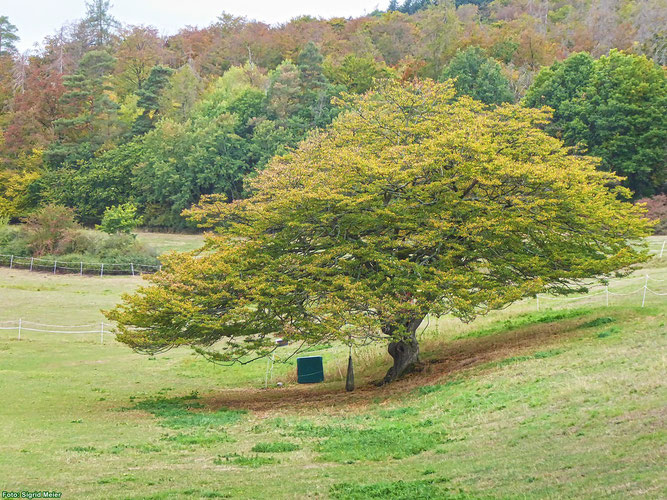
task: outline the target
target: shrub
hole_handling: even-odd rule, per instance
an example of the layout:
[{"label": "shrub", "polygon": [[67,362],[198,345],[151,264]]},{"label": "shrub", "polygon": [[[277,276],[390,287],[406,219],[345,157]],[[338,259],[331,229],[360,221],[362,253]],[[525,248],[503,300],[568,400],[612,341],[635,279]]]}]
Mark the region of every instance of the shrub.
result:
[{"label": "shrub", "polygon": [[21,237],[21,231],[20,227],[7,225],[0,223],[0,253],[11,255],[15,255],[26,256],[31,254],[25,239]]},{"label": "shrub", "polygon": [[101,223],[96,228],[109,234],[129,233],[141,223],[142,218],[137,215],[137,207],[133,204],[129,202],[125,204],[109,207],[105,211]]},{"label": "shrub", "polygon": [[78,230],[66,232],[57,244],[55,253],[56,255],[73,254],[87,254],[96,255],[96,249],[99,245],[101,240],[100,235],[91,231]]},{"label": "shrub", "polygon": [[58,268],[66,271],[68,263],[73,263],[74,267],[70,266],[69,270],[78,271],[80,261],[84,265],[81,269],[85,272],[95,269],[99,270],[101,262],[112,265],[108,272],[112,274],[121,270],[128,272],[130,262],[136,266],[155,266],[159,265],[155,250],[139,242],[135,235],[118,232],[107,234],[95,231],[82,229],[74,219],[74,210],[58,205],[47,205],[25,219],[23,225],[9,225],[7,220],[0,218],[0,254],[27,257],[33,256],[56,260],[64,265]]},{"label": "shrub", "polygon": [[68,234],[80,228],[74,219],[75,215],[73,209],[59,205],[50,204],[40,209],[23,220],[25,224],[24,228],[27,244],[33,255],[38,256],[48,254],[54,254],[58,253],[58,248],[64,239],[68,237]]},{"label": "shrub", "polygon": [[99,241],[98,248],[94,249],[94,254],[101,260],[111,263],[124,263],[131,262],[138,264],[154,265],[158,263],[153,250],[137,241],[135,236],[130,234],[113,234]]}]

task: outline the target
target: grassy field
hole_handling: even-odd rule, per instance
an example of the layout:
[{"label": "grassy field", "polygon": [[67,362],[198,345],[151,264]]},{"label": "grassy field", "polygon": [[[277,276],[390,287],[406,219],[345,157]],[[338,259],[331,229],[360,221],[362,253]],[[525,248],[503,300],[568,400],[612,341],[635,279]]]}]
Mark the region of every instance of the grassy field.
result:
[{"label": "grassy field", "polygon": [[140,232],[136,235],[139,241],[155,249],[160,254],[169,251],[189,251],[199,248],[204,242],[204,235],[172,234],[145,232]]},{"label": "grassy field", "polygon": [[[324,355],[327,373],[324,385],[296,386],[294,361],[275,364],[271,386],[265,390],[266,360],[243,367],[217,367],[185,350],[173,350],[154,359],[138,355],[110,339],[101,345],[97,334],[73,335],[26,332],[18,342],[15,331],[0,331],[0,490],[56,490],[66,498],[406,498],[665,498],[667,489],[664,471],[666,438],[665,417],[664,353],[667,342],[667,297],[648,293],[641,308],[644,275],[650,275],[649,289],[667,294],[667,272],[667,256],[654,259],[629,277],[610,286],[611,294],[608,308],[603,288],[578,302],[543,298],[538,312],[536,301],[530,299],[465,326],[453,318],[431,319],[422,330],[423,365],[419,372],[391,386],[378,388],[372,384],[390,364],[380,345],[355,351],[358,391],[344,393],[345,350],[336,346],[318,346],[315,352]],[[139,278],[56,276],[0,268],[0,322],[20,318],[51,324],[71,325],[101,322],[100,308],[112,307],[121,294],[142,284]],[[173,244],[153,234],[157,246],[165,249]],[[658,252],[665,238],[652,238],[651,247]],[[196,243],[175,237],[181,250]]]}]

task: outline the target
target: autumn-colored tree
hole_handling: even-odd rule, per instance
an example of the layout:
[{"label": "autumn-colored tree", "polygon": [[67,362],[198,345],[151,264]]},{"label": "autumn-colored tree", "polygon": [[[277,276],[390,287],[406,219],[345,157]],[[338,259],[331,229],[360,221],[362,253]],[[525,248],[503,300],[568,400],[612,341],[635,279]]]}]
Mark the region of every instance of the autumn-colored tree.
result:
[{"label": "autumn-colored tree", "polygon": [[161,92],[159,99],[159,108],[161,113],[165,116],[180,121],[185,121],[188,117],[196,102],[203,88],[203,84],[200,77],[190,66],[186,64],[173,73],[169,78],[169,82]]},{"label": "autumn-colored tree", "polygon": [[8,124],[4,131],[4,150],[8,155],[15,156],[22,152],[28,154],[35,148],[45,149],[54,138],[53,122],[62,116],[61,98],[65,89],[62,82],[62,75],[45,67],[34,64],[29,67],[23,92],[19,93],[14,97],[12,113]]},{"label": "autumn-colored tree", "polygon": [[29,154],[21,153],[16,161],[16,168],[8,169],[0,169],[0,218],[14,219],[18,219],[26,214],[31,207],[31,198],[29,190],[31,185],[39,179],[40,175],[39,168],[41,165],[41,151],[36,150]]},{"label": "autumn-colored tree", "polygon": [[300,87],[300,77],[298,67],[288,60],[281,63],[271,75],[271,80],[268,92],[268,107],[275,117],[281,121],[285,121],[297,112],[299,103]]},{"label": "autumn-colored tree", "polygon": [[294,152],[276,159],[252,182],[253,196],[232,204],[212,196],[187,213],[198,223],[217,230],[199,254],[172,254],[164,259],[163,271],[152,277],[151,282],[106,315],[117,323],[118,339],[138,351],[153,352],[187,344],[216,362],[242,361],[274,351],[276,336],[306,345],[327,340],[374,340],[386,343],[395,363],[383,380],[394,381],[418,361],[417,329],[427,315],[452,314],[466,321],[539,292],[568,293],[584,289],[580,280],[606,276],[649,257],[638,240],[647,234],[650,223],[641,217],[642,209],[620,199],[630,195],[613,174],[598,171],[592,158],[570,155],[560,142],[539,129],[549,118],[548,112],[506,105],[490,109],[468,97],[456,98],[451,83],[417,81],[406,84],[391,82],[362,96],[347,95],[342,103],[346,110],[326,131],[313,135]]},{"label": "autumn-colored tree", "polygon": [[134,92],[141,91],[147,81],[154,66],[159,62],[163,44],[156,29],[142,26],[135,26],[122,31],[122,40],[115,52],[116,62],[116,72],[118,84],[119,94],[123,95]]},{"label": "autumn-colored tree", "polygon": [[324,70],[325,74],[333,83],[343,85],[349,92],[358,93],[364,93],[373,87],[375,80],[381,80],[391,78],[395,76],[393,71],[384,63],[379,63],[370,57],[359,57],[355,55],[347,55],[339,65],[328,63],[324,65]]},{"label": "autumn-colored tree", "polygon": [[362,52],[358,55],[378,55],[389,65],[396,65],[400,60],[409,55],[413,55],[419,50],[418,33],[416,26],[416,20],[409,15],[398,12],[389,12],[365,24],[364,28],[359,35],[369,39],[369,48],[375,52],[370,54]]},{"label": "autumn-colored tree", "polygon": [[34,256],[56,253],[61,242],[73,231],[80,227],[75,220],[75,214],[72,209],[58,205],[50,204],[41,208],[27,217],[23,221],[28,245]]},{"label": "autumn-colored tree", "polygon": [[269,88],[267,94],[267,105],[270,117],[276,120],[283,126],[292,130],[295,138],[302,139],[311,128],[326,126],[338,112],[331,104],[331,97],[337,93],[338,89],[330,83],[324,74],[322,55],[314,43],[310,43],[299,53],[296,65],[289,60],[284,61],[271,73]]},{"label": "autumn-colored tree", "polygon": [[667,194],[660,194],[653,197],[638,200],[637,203],[646,204],[647,211],[646,216],[657,223],[654,229],[656,235],[667,235]]},{"label": "autumn-colored tree", "polygon": [[456,11],[452,2],[443,2],[424,11],[419,12],[417,16],[420,35],[415,43],[415,53],[426,62],[420,72],[421,76],[437,79],[441,76],[444,67],[459,47],[461,32],[461,23],[456,15]]},{"label": "autumn-colored tree", "polygon": [[[373,80],[395,75],[399,79],[458,77],[458,90],[488,103],[522,99],[542,68],[557,61],[563,64],[542,72],[530,93],[532,106],[550,105],[555,111],[548,131],[580,151],[603,158],[602,167],[627,177],[625,183],[643,197],[665,190],[662,103],[654,99],[657,70],[667,62],[666,0],[591,0],[572,2],[540,0],[397,0],[384,12],[379,9],[360,17],[323,19],[305,15],[275,26],[225,14],[200,27],[188,26],[171,36],[162,36],[151,26],[121,25],[112,15],[111,0],[82,0],[82,17],[55,30],[36,51],[19,53],[15,26],[0,14],[0,167],[5,184],[16,186],[19,158],[29,157],[35,149],[44,151],[44,167],[39,178],[30,182],[30,206],[51,201],[77,207],[77,216],[87,224],[98,223],[105,206],[128,202],[132,185],[148,187],[145,204],[137,199],[141,212],[170,213],[168,221],[181,225],[180,208],[219,188],[231,197],[244,196],[243,175],[255,176],[274,154],[285,154],[315,129],[327,126],[340,110],[330,100],[342,90],[360,94],[373,87]],[[184,127],[197,158],[193,164],[179,163],[183,157],[142,138],[164,119],[181,125],[198,119],[199,124]],[[644,54],[657,64],[652,70],[637,63],[597,74],[596,81],[624,82],[620,94],[607,84],[580,92],[595,79],[584,68],[615,48],[626,49],[626,61]],[[250,85],[232,100],[207,99],[218,90],[218,78],[242,75]],[[473,58],[461,65],[461,54],[471,55],[479,50],[489,59]],[[202,106],[221,106],[225,112],[202,115]],[[149,171],[153,182],[136,176]],[[202,129],[216,136],[213,146]],[[222,124],[217,128],[209,119],[215,115]],[[174,139],[177,151],[183,144],[180,136]],[[189,171],[207,172],[201,180]],[[154,172],[151,165],[163,165],[169,166]],[[131,158],[137,159],[136,169],[129,166]],[[583,50],[593,56],[575,55]],[[176,205],[166,198],[178,197]]]},{"label": "autumn-colored tree", "polygon": [[[11,102],[14,95],[12,77],[12,71],[14,63],[12,57],[8,55],[0,55],[0,110],[6,111]],[[8,116],[0,113],[0,123],[6,121]]]}]

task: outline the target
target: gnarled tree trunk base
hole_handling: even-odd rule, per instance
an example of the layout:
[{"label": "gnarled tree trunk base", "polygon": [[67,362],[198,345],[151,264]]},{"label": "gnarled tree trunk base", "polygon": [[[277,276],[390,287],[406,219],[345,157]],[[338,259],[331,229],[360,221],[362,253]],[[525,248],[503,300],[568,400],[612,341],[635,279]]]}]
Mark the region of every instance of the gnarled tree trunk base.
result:
[{"label": "gnarled tree trunk base", "polygon": [[414,334],[411,339],[395,342],[391,342],[388,347],[388,351],[394,361],[393,365],[379,384],[382,385],[392,382],[404,375],[412,371],[415,367],[419,360],[419,346]]}]

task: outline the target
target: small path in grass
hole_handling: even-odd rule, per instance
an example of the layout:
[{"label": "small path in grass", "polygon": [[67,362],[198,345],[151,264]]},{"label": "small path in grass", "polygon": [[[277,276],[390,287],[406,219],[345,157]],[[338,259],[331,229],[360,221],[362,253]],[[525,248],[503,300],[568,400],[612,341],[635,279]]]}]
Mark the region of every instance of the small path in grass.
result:
[{"label": "small path in grass", "polygon": [[492,362],[545,349],[582,334],[578,328],[600,314],[549,323],[532,325],[487,336],[449,341],[428,354],[416,371],[393,383],[379,387],[370,379],[358,384],[357,389],[351,393],[345,392],[343,380],[338,387],[311,385],[292,385],[282,388],[258,389],[247,388],[228,390],[205,397],[201,402],[214,410],[223,407],[252,410],[260,414],[280,409],[291,411],[322,409],[334,410],[340,407],[364,407],[382,400],[408,393],[418,387],[438,383],[459,373]]}]

